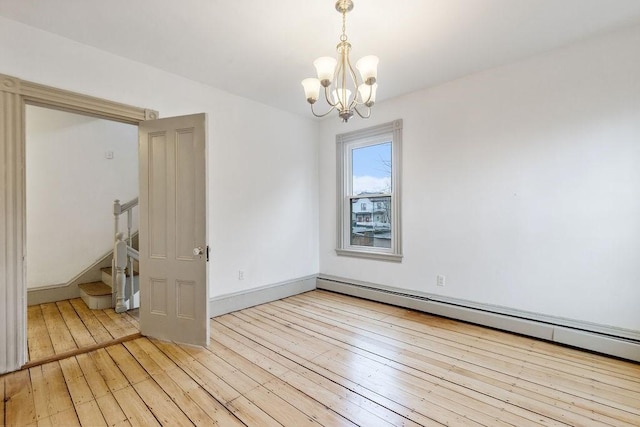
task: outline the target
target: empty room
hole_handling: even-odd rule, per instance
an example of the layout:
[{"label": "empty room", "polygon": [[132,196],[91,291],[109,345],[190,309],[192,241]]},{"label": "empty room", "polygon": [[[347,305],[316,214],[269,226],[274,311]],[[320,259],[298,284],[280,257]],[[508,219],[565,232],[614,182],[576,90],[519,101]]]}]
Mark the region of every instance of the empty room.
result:
[{"label": "empty room", "polygon": [[0,1],[0,426],[458,426],[639,426],[640,417],[640,1],[634,0],[300,0],[223,2],[218,0]]}]

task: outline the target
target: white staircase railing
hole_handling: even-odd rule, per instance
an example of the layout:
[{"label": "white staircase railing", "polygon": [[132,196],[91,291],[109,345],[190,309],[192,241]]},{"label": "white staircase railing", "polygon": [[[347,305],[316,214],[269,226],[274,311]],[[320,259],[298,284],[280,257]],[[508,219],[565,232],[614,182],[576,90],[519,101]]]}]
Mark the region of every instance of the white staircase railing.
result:
[{"label": "white staircase railing", "polygon": [[[115,237],[113,261],[112,264],[112,273],[116,302],[115,311],[119,313],[126,311],[131,308],[134,300],[134,259],[139,260],[139,254],[132,246],[133,209],[138,205],[138,197],[124,204],[120,204],[120,200],[115,200],[113,205],[114,221],[114,233]],[[127,216],[127,236],[125,240],[124,233],[119,231],[119,217],[126,212]],[[127,267],[130,278],[130,293],[129,298],[125,298],[126,271]]]}]

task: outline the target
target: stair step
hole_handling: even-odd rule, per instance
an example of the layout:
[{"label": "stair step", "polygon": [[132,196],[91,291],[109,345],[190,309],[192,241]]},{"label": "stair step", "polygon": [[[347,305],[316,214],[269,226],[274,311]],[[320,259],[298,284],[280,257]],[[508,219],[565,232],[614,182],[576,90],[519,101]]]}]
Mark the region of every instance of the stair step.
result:
[{"label": "stair step", "polygon": [[89,308],[93,310],[111,308],[113,307],[113,301],[112,288],[103,282],[93,282],[78,285],[80,291],[80,295],[82,299]]},{"label": "stair step", "polygon": [[88,283],[78,285],[78,287],[88,295],[92,296],[96,296],[111,295],[112,293],[112,288],[108,285],[103,282],[94,282]]}]

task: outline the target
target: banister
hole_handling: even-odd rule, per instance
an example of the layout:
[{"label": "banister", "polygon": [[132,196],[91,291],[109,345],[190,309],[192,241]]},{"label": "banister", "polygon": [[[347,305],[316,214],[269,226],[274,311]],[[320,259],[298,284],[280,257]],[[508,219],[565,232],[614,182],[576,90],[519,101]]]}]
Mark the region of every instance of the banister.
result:
[{"label": "banister", "polygon": [[115,312],[120,313],[128,310],[128,306],[124,300],[124,291],[126,279],[125,273],[125,269],[127,265],[127,245],[124,239],[124,233],[117,233],[114,248],[114,268],[112,271],[116,293],[116,303]]},{"label": "banister", "polygon": [[[132,307],[128,306],[133,302],[133,288],[134,278],[133,265],[134,259],[139,261],[139,254],[137,250],[133,249],[132,242],[133,208],[138,205],[138,199],[137,197],[122,205],[118,199],[113,202],[114,225],[114,233],[115,237],[114,250],[114,256],[112,264],[112,271],[114,275],[114,291],[116,298],[116,312],[123,312]],[[132,286],[129,301],[125,302],[124,290],[126,279],[125,272],[128,265],[129,274]],[[119,216],[126,212],[127,214],[127,236],[125,241],[124,234],[119,232]]]},{"label": "banister", "polygon": [[128,211],[134,207],[138,205],[138,199],[137,197],[126,203],[122,204],[121,204],[119,200],[117,199],[114,201],[113,210],[114,215],[118,216],[124,212]]},{"label": "banister", "polygon": [[127,247],[127,252],[128,256],[129,256],[135,259],[135,260],[139,260],[139,252],[132,247],[128,246]]}]

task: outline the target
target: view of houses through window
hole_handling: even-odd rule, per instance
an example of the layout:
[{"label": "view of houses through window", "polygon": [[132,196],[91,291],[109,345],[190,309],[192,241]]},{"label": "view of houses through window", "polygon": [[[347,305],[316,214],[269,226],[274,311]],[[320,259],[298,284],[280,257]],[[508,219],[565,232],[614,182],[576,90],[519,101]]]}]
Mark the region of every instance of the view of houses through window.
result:
[{"label": "view of houses through window", "polygon": [[351,187],[351,221],[350,244],[357,246],[368,246],[382,248],[391,248],[391,220],[392,166],[392,142],[383,143],[353,148],[351,154],[351,168],[352,174]]}]

